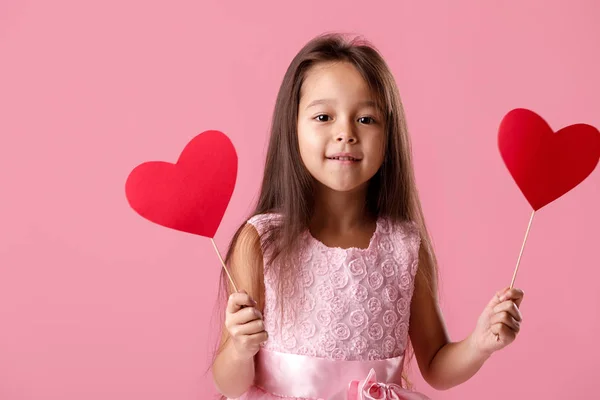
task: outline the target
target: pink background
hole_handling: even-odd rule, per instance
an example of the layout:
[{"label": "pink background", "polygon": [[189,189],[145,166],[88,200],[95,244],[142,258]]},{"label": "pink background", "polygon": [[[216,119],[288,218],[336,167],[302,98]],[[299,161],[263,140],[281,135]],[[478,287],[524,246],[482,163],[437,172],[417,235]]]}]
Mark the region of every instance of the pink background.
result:
[{"label": "pink background", "polygon": [[[582,121],[600,127],[600,6],[593,0],[483,2],[465,1],[358,3],[343,1],[266,2],[130,1],[0,1],[0,396],[1,400],[208,399],[213,392],[210,374],[204,375],[214,338],[214,302],[220,265],[209,240],[172,231],[147,222],[128,208],[123,186],[130,169],[146,160],[174,161],[188,140],[205,129],[219,129],[230,135],[240,154],[239,183],[216,240],[223,251],[233,231],[250,210],[258,188],[271,113],[279,83],[291,58],[308,39],[324,31],[339,30],[364,34],[378,46],[394,70],[404,102],[413,139],[417,179],[441,264],[443,310],[453,339],[463,339],[494,292],[509,284],[531,210],[503,166],[496,147],[497,126],[505,113],[515,107],[527,107],[543,115],[554,128]],[[516,284],[525,290],[523,332],[512,346],[495,355],[471,381],[448,392],[433,392],[420,378],[416,366],[411,370],[418,389],[437,399],[590,399],[597,390],[600,344],[598,239],[600,235],[600,176],[598,170],[583,184],[536,215]]]}]

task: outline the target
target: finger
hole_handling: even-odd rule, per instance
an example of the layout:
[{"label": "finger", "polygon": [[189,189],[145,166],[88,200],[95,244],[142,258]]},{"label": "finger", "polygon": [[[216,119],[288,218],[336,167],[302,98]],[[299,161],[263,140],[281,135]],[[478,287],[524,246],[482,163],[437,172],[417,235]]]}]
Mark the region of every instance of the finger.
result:
[{"label": "finger", "polygon": [[510,290],[510,287],[506,287],[502,289],[497,292],[496,294],[499,298],[505,293],[509,290]]},{"label": "finger", "polygon": [[[239,293],[248,294],[244,289],[240,289],[242,290],[239,290]],[[256,302],[252,298],[250,295],[250,299],[252,303],[253,301],[253,305],[256,306]],[[240,308],[242,309],[249,306],[245,305],[241,305]]]},{"label": "finger", "polygon": [[492,309],[502,302],[500,299],[503,294],[508,290],[509,290],[509,287],[505,287],[504,289],[497,291],[495,295],[490,300],[487,306],[488,308],[492,308]]},{"label": "finger", "polygon": [[515,299],[520,298],[523,296],[523,292],[521,289],[517,288],[508,288],[510,289],[504,291],[500,296],[501,300],[503,301],[507,299]]},{"label": "finger", "polygon": [[503,324],[494,324],[491,328],[491,332],[496,336],[496,340],[498,341],[503,340],[501,341],[514,340],[516,337],[516,333],[505,325]]},{"label": "finger", "polygon": [[496,314],[489,320],[493,327],[495,325],[502,324],[514,331],[519,333],[520,327],[520,322],[515,320],[508,312],[501,312]]},{"label": "finger", "polygon": [[262,343],[267,341],[268,339],[268,335],[266,331],[261,332],[250,335],[244,335],[241,339],[242,345],[246,347],[249,347],[258,346]]},{"label": "finger", "polygon": [[257,319],[241,325],[235,326],[236,336],[251,336],[265,331],[265,326],[263,320]]},{"label": "finger", "polygon": [[262,320],[262,316],[261,312],[257,309],[253,307],[246,307],[233,314],[228,315],[227,321],[229,326],[231,327],[235,325],[242,325],[250,322],[256,320]]},{"label": "finger", "polygon": [[268,339],[268,334],[267,332],[263,330],[262,332],[257,333],[253,335],[250,335],[250,339],[248,339],[254,343],[255,343],[259,344],[267,341]]},{"label": "finger", "polygon": [[517,307],[520,307],[524,297],[524,293],[521,289],[520,293],[520,297],[514,300],[515,303]]},{"label": "finger", "polygon": [[229,297],[226,310],[229,313],[234,313],[238,311],[245,306],[252,307],[256,305],[256,303],[247,293],[243,292],[239,292],[237,293],[232,293]]},{"label": "finger", "polygon": [[496,314],[503,312],[507,312],[516,320],[520,322],[522,321],[522,315],[516,304],[512,301],[508,300],[510,301],[505,301],[497,305],[493,310]]},{"label": "finger", "polygon": [[521,289],[515,288],[511,288],[513,289],[509,289],[503,293],[499,296],[500,301],[512,300],[516,302],[518,306],[524,295],[524,293]]}]

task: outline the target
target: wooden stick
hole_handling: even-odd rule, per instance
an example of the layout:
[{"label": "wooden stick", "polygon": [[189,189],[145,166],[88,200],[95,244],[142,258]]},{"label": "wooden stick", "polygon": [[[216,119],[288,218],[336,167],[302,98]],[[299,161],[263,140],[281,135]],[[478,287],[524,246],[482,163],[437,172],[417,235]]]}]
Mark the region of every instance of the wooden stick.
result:
[{"label": "wooden stick", "polygon": [[232,285],[237,294],[238,290],[227,267],[226,266],[224,261],[219,251],[213,238],[210,238],[214,248],[222,265],[225,270]]},{"label": "wooden stick", "polygon": [[533,210],[531,215],[527,229],[525,235],[520,252],[515,269],[510,287],[511,289],[513,288],[517,273],[521,259],[523,252],[528,236],[532,223],[534,215],[535,215],[535,210]]}]

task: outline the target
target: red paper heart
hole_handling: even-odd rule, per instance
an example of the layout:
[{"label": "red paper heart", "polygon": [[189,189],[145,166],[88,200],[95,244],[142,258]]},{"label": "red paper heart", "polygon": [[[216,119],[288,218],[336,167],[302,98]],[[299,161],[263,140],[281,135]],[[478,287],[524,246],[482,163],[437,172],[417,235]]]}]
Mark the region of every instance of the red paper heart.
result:
[{"label": "red paper heart", "polygon": [[213,238],[220,224],[233,192],[237,175],[237,156],[234,146],[228,137],[221,132],[212,130],[201,133],[192,139],[184,148],[176,164],[158,161],[142,163],[132,170],[126,181],[126,196],[131,207],[144,218],[166,227],[211,238]]},{"label": "red paper heart", "polygon": [[536,211],[560,197],[578,185],[594,170],[600,158],[600,134],[595,127],[585,124],[574,124],[561,129],[555,133],[545,121],[535,113],[526,109],[513,109],[503,119],[499,127],[498,144],[503,160],[515,181],[529,203]]}]

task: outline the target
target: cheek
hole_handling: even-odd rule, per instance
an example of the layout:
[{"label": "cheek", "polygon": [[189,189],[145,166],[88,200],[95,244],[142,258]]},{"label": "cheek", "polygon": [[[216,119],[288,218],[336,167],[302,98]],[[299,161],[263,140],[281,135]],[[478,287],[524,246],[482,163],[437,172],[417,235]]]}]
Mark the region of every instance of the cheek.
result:
[{"label": "cheek", "polygon": [[380,160],[382,164],[385,157],[385,140],[383,137],[379,144]]},{"label": "cheek", "polygon": [[309,147],[309,146],[305,132],[301,129],[299,129],[298,132],[298,144],[301,156],[304,158],[306,155],[307,151],[307,147]]},{"label": "cheek", "polygon": [[313,160],[320,159],[323,151],[323,145],[319,136],[307,129],[300,128],[298,132],[298,140],[300,152],[303,160]]},{"label": "cheek", "polygon": [[382,163],[384,158],[385,143],[384,141],[385,139],[382,134],[377,136],[372,139],[369,144],[369,148],[370,152],[374,155],[374,159],[378,161],[376,162]]}]

